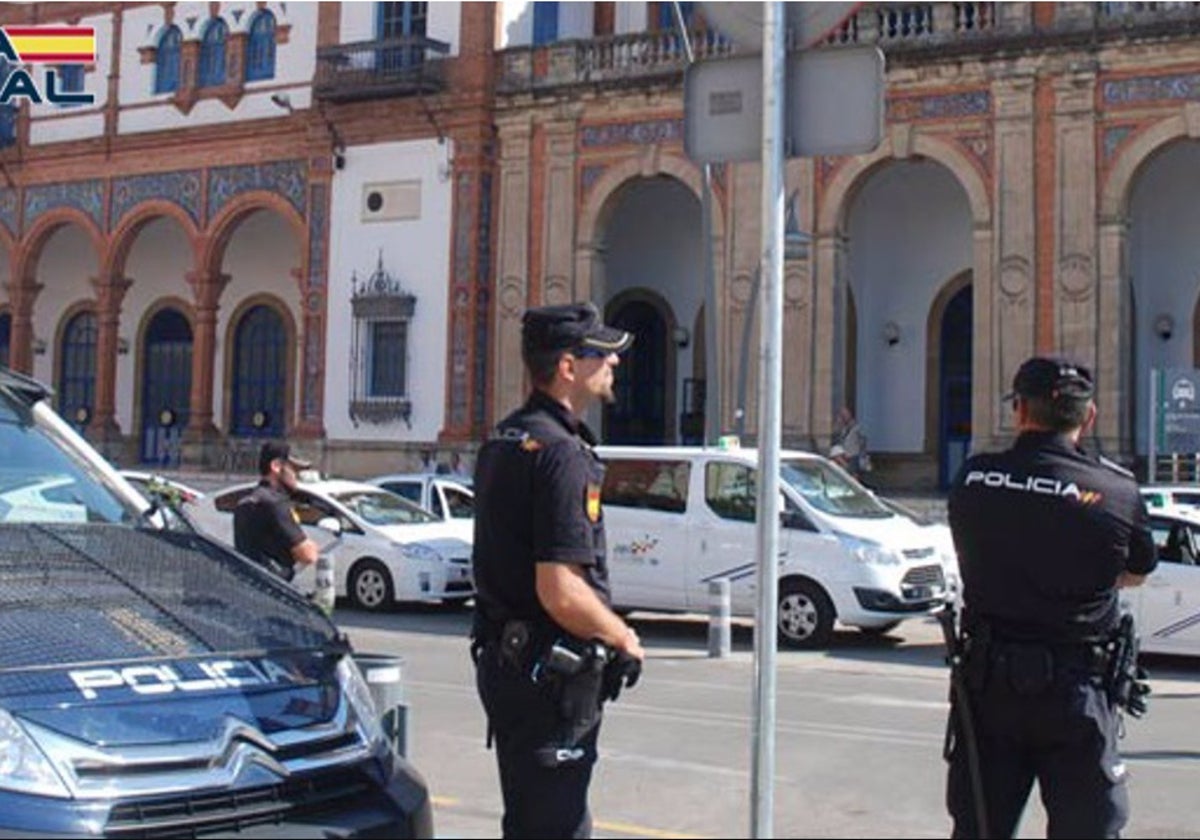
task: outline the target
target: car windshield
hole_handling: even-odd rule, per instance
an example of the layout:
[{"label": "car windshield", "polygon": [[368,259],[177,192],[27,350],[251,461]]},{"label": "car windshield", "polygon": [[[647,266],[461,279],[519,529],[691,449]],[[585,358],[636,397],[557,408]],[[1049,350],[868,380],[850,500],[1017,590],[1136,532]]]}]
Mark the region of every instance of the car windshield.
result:
[{"label": "car windshield", "polygon": [[63,421],[54,414],[45,401],[30,404],[0,386],[0,523],[135,523],[140,513],[132,503],[117,493],[100,466],[87,457]]},{"label": "car windshield", "polygon": [[886,518],[896,515],[842,470],[828,462],[814,458],[785,460],[781,462],[781,480],[792,488],[817,510],[834,516],[864,518]]},{"label": "car windshield", "polygon": [[438,518],[424,509],[393,493],[383,490],[355,490],[330,494],[332,498],[369,524],[377,526],[384,526],[404,524],[421,524],[439,522]]}]

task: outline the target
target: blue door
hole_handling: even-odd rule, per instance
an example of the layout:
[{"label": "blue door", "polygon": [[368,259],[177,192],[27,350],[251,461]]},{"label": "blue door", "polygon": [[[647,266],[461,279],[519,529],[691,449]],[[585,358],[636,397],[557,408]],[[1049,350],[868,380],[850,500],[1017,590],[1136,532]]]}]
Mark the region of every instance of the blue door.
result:
[{"label": "blue door", "polygon": [[408,46],[379,51],[377,55],[377,70],[392,71],[418,66],[424,59],[424,47],[418,41],[427,35],[428,2],[381,2],[376,4],[376,23],[377,39],[382,40],[412,38],[415,42]]},{"label": "blue door", "polygon": [[63,332],[61,350],[59,358],[59,413],[66,421],[82,431],[90,421],[95,405],[96,355],[98,331],[97,318],[94,312],[81,312],[71,318]]},{"label": "blue door", "polygon": [[160,311],[153,317],[145,333],[142,355],[143,373],[140,459],[144,463],[171,465],[178,464],[180,439],[189,419],[192,367],[193,336],[189,321],[177,310],[168,308]]},{"label": "blue door", "polygon": [[940,342],[940,359],[939,486],[947,488],[957,473],[968,453],[972,429],[971,420],[972,381],[971,376],[972,352],[973,298],[972,287],[968,285],[955,294],[947,306],[942,319]]},{"label": "blue door", "polygon": [[287,378],[286,330],[279,314],[268,306],[259,305],[251,308],[241,317],[235,332],[230,432],[233,436],[281,437],[285,430],[284,408]]},{"label": "blue door", "polygon": [[667,330],[664,318],[655,307],[646,302],[638,301],[627,304],[614,314],[611,324],[636,336],[634,343],[621,357],[621,361],[615,372],[614,393],[617,401],[605,409],[605,441],[614,444],[661,445],[669,439],[666,409],[666,392]]}]

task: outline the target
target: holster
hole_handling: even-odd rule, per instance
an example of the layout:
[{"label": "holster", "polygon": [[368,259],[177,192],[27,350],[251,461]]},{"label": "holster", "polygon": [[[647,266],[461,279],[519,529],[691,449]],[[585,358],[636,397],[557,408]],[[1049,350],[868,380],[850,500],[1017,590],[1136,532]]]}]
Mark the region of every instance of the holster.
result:
[{"label": "holster", "polygon": [[607,647],[597,642],[582,644],[578,640],[561,638],[556,640],[536,664],[534,673],[537,681],[548,685],[559,717],[548,744],[537,751],[539,762],[548,767],[555,767],[584,758],[584,751],[578,748],[580,743],[601,721],[605,667],[609,659]]}]

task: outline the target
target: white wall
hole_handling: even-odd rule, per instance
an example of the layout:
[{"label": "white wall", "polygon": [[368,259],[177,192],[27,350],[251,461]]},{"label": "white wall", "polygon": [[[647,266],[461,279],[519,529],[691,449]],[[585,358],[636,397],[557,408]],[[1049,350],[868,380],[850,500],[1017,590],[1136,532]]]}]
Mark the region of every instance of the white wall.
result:
[{"label": "white wall", "polygon": [[[443,145],[433,139],[348,148],[345,168],[335,175],[332,197],[325,403],[325,426],[330,439],[397,441],[434,441],[444,425],[452,199],[451,184],[438,175],[451,154],[450,141]],[[402,422],[353,425],[348,412],[350,398],[350,348],[353,331],[351,274],[355,272],[360,279],[374,271],[382,247],[384,265],[418,300],[410,327],[408,368],[410,397],[413,405],[411,430]],[[364,183],[420,180],[421,212],[418,219],[389,222],[361,222]]]},{"label": "white wall", "polygon": [[[1200,283],[1200,208],[1195,201],[1200,192],[1200,142],[1186,141],[1169,147],[1151,160],[1133,185],[1130,201],[1130,253],[1129,264],[1135,305],[1134,356],[1136,362],[1135,385],[1131,398],[1136,406],[1135,429],[1136,452],[1144,454],[1148,451],[1149,379],[1151,369],[1165,367],[1194,368],[1192,322]],[[1154,331],[1153,324],[1160,314],[1169,314],[1175,322],[1172,337],[1164,342]],[[1100,406],[1101,411],[1118,408]]]},{"label": "white wall", "polygon": [[[104,123],[102,110],[107,101],[108,87],[112,56],[112,16],[108,13],[81,18],[77,25],[94,27],[96,39],[96,60],[94,66],[85,73],[84,88],[96,98],[93,105],[62,107],[45,102],[30,106],[30,140],[33,145],[99,136],[103,135]],[[47,65],[37,64],[30,68],[33,79],[44,96],[45,90],[44,72]],[[64,20],[46,20],[45,24],[66,24]]]},{"label": "white wall", "polygon": [[[893,163],[872,175],[854,200],[849,215],[849,278],[857,310],[857,415],[874,451],[897,452],[922,452],[925,443],[926,333],[930,307],[944,284],[972,265],[971,213],[965,193],[950,172],[935,162]],[[883,326],[890,320],[899,325],[902,337],[896,346],[888,346],[882,338]]]},{"label": "white wall", "polygon": [[97,274],[99,260],[86,234],[75,225],[66,225],[51,235],[46,243],[36,269],[36,282],[43,286],[35,301],[33,316],[33,336],[46,342],[47,352],[43,355],[33,355],[33,376],[48,384],[54,383],[58,356],[56,342],[59,328],[62,324],[66,310],[82,302],[95,302],[95,290],[89,279]]},{"label": "white wall", "polygon": [[[375,40],[378,36],[376,30],[377,10],[375,2],[342,2],[340,8],[340,43],[350,43]],[[449,56],[458,56],[461,8],[460,2],[429,2],[427,11],[426,34],[428,38],[445,42],[450,45]]]},{"label": "white wall", "polygon": [[[137,48],[156,45],[165,22],[163,7],[156,4],[126,9],[124,18],[121,78],[119,92],[122,109],[119,119],[119,131],[124,134],[284,116],[284,112],[270,101],[271,94],[286,90],[295,108],[309,107],[311,100],[311,83],[315,73],[318,5],[314,3],[289,3],[271,2],[266,4],[275,16],[277,26],[291,24],[287,43],[277,45],[275,78],[247,84],[244,95],[232,110],[217,99],[200,100],[188,114],[181,113],[171,101],[172,94],[154,94],[155,64],[141,64]],[[173,17],[185,40],[198,40],[209,17],[207,3],[178,3]],[[256,7],[254,3],[221,3],[221,13],[232,33],[245,30]],[[234,21],[234,11],[241,12],[240,21]],[[129,105],[151,105],[128,109]]]}]

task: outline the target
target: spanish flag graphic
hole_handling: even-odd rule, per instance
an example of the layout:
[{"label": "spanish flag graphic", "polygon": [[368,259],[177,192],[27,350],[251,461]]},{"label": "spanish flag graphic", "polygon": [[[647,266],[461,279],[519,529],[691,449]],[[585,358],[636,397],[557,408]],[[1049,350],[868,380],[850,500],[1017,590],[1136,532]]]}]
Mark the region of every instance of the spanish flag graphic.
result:
[{"label": "spanish flag graphic", "polygon": [[95,61],[96,51],[95,31],[93,27],[37,27],[7,26],[2,30],[22,63],[91,63]]}]

